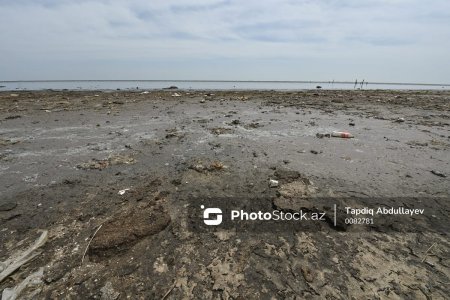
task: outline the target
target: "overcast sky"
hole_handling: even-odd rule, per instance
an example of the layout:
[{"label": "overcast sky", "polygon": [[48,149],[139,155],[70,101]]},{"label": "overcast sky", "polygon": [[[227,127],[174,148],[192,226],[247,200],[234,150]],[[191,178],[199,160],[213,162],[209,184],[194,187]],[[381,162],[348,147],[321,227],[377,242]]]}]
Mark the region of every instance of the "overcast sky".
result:
[{"label": "overcast sky", "polygon": [[345,80],[365,79],[371,81],[450,83],[450,0],[444,0],[297,0],[208,0],[130,0],[126,1],[98,0],[0,0],[0,80],[93,79],[192,79],[245,80]]}]

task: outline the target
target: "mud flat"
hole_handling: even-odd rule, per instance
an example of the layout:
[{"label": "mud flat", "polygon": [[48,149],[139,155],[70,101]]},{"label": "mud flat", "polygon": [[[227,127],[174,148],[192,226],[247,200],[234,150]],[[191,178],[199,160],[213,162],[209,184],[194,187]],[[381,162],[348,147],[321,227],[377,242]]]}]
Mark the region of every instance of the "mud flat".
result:
[{"label": "mud flat", "polygon": [[[0,92],[0,261],[5,261],[34,242],[41,230],[48,230],[48,238],[40,253],[0,283],[0,291],[17,285],[40,267],[45,268],[40,282],[27,287],[20,296],[56,299],[257,299],[443,299],[450,293],[449,282],[450,92],[442,91],[244,91],[198,91],[167,90],[146,92],[104,91],[78,92],[65,91]],[[290,212],[302,209],[314,213],[319,207],[329,211],[334,199],[341,205],[386,205],[425,208],[423,219],[407,219],[384,226],[333,226],[332,218],[317,226],[303,230],[287,226],[275,233],[270,230],[249,231],[228,227],[205,232],[192,227],[189,212],[197,204],[193,199],[235,199],[260,199],[256,206]],[[355,138],[318,138],[316,134],[348,130]],[[418,203],[407,203],[408,196],[417,199]],[[270,179],[278,181],[276,186],[269,187]]]}]

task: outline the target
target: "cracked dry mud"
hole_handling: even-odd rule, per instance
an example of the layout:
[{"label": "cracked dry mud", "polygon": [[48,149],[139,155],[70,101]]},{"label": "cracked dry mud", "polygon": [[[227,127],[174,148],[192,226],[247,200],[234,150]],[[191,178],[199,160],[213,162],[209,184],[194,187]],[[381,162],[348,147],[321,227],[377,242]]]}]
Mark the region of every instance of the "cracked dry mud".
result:
[{"label": "cracked dry mud", "polygon": [[[180,97],[172,97],[173,91],[130,92],[98,91],[92,92],[45,91],[35,92],[0,93],[0,262],[33,241],[39,229],[49,229],[49,238],[41,254],[0,283],[0,290],[15,285],[40,267],[45,267],[43,282],[24,291],[22,299],[35,295],[40,299],[366,299],[445,299],[449,293],[449,253],[450,93],[442,91],[291,91],[177,91]],[[389,230],[355,230],[351,227],[342,227],[338,231],[327,223],[312,230],[297,230],[249,232],[228,228],[211,232],[197,232],[188,226],[187,212],[194,198],[246,199],[261,198],[261,207],[275,207],[281,210],[317,209],[319,197],[354,199],[358,197],[401,197],[422,195],[428,202],[423,204],[431,221],[416,225],[421,229],[414,233],[405,225]],[[317,138],[316,134],[335,130],[351,131],[355,139]],[[278,179],[279,187],[269,188],[268,179]],[[83,263],[83,254],[89,244]]]}]

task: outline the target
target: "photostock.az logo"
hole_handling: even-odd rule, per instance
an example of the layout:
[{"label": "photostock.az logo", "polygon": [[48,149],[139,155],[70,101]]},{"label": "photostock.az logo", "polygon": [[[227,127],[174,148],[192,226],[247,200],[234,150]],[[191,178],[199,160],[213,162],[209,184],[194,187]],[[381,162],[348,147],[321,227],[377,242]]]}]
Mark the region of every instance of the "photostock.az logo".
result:
[{"label": "photostock.az logo", "polygon": [[[207,225],[218,225],[222,223],[222,210],[219,208],[208,208],[204,210],[203,215],[204,223]],[[216,218],[210,218],[211,215],[216,215]],[[204,209],[204,205],[201,205],[201,209]]]}]

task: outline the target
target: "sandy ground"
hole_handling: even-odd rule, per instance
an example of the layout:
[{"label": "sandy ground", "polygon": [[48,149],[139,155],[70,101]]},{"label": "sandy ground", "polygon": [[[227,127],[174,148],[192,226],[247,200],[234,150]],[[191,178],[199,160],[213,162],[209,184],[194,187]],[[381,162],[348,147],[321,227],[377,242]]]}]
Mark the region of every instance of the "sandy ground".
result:
[{"label": "sandy ground", "polygon": [[[304,91],[292,92],[270,91],[190,91],[169,90],[145,92],[104,91],[90,92],[57,91],[0,93],[0,262],[34,242],[44,228],[49,231],[49,239],[42,248],[43,252],[0,283],[0,290],[14,286],[40,267],[45,267],[42,282],[25,290],[22,296],[55,299],[367,299],[445,299],[449,293],[449,264],[450,92],[428,91],[403,92],[387,91]],[[191,226],[188,211],[204,199],[257,199],[260,205],[290,211],[300,208],[317,210],[320,198],[351,202],[378,200],[381,204],[415,196],[426,209],[425,219],[419,222],[409,219],[394,226],[363,227],[345,226],[338,228],[326,224],[303,230],[286,227],[279,232],[227,229],[204,232]],[[315,134],[336,131],[351,131],[355,139],[319,138]],[[280,186],[269,188],[269,179],[278,179]]]}]

